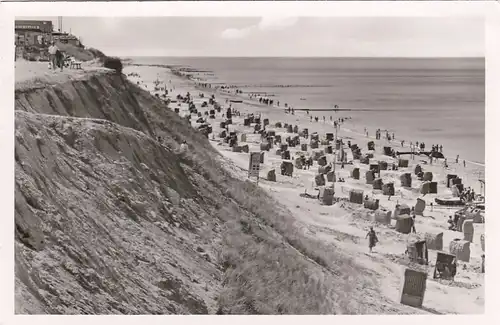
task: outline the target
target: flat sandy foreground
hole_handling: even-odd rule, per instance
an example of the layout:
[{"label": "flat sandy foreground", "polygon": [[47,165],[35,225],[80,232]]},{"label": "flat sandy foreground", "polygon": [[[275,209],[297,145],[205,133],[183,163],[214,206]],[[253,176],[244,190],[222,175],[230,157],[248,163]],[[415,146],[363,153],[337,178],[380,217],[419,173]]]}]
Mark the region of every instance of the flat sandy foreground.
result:
[{"label": "flat sandy foreground", "polygon": [[[404,254],[408,239],[416,235],[405,235],[395,231],[395,219],[390,226],[374,223],[369,216],[369,211],[361,205],[342,201],[331,206],[322,206],[318,200],[299,196],[305,192],[314,195],[318,194],[314,181],[318,168],[316,161],[309,171],[295,168],[292,177],[280,175],[281,156],[276,155],[276,145],[265,156],[264,162],[261,166],[259,185],[290,210],[298,228],[307,236],[333,244],[352,256],[356,261],[372,270],[371,276],[376,276],[381,284],[381,290],[395,304],[399,304],[403,271],[408,263]],[[344,169],[336,167],[337,178],[344,178],[346,182],[335,182],[335,197],[348,198],[350,189],[363,190],[370,198],[379,199],[381,208],[393,211],[397,203],[415,206],[417,198],[423,199],[427,205],[422,216],[416,218],[417,235],[443,232],[443,251],[449,252],[449,243],[456,238],[463,239],[463,233],[447,230],[447,218],[458,209],[434,206],[432,210],[429,205],[436,197],[451,196],[451,191],[445,186],[446,174],[459,174],[466,186],[471,186],[479,193],[478,184],[474,183],[476,169],[472,166],[465,168],[451,160],[448,170],[440,162],[429,166],[427,157],[415,156],[414,160],[410,160],[409,167],[393,171],[381,171],[383,183],[394,182],[396,195],[389,199],[365,181],[365,174],[369,166],[356,161],[352,164],[346,164]],[[484,224],[474,223],[474,239],[470,246],[470,263],[459,262],[454,282],[432,279],[437,251],[429,250],[428,280],[422,309],[409,307],[408,313],[459,314],[484,313],[484,275],[480,272],[482,251],[479,238],[484,232]],[[331,123],[311,122],[305,113],[285,114],[283,110],[244,101],[231,105],[241,113],[241,117],[233,117],[233,130],[237,131],[240,145],[248,144],[250,151],[260,151],[260,134],[253,134],[253,127],[243,127],[243,119],[246,113],[262,114],[262,118],[268,118],[273,129],[284,138],[288,134],[284,128],[277,129],[273,127],[277,121],[309,129],[309,134],[316,132],[324,139],[326,132],[335,132]],[[125,66],[124,74],[137,73],[140,77],[128,77],[130,81],[155,94],[154,83],[158,79],[172,91],[168,96],[174,100],[178,94],[184,95],[190,92],[199,111],[202,103],[214,93],[217,101],[225,108],[230,104],[225,100],[240,99],[228,94],[215,93],[208,89],[196,89],[192,81],[173,75],[168,69],[142,66]],[[49,71],[46,63],[35,63],[19,61],[16,65],[16,87],[32,85],[35,78],[51,80],[55,83],[82,77],[86,73],[93,73],[101,69],[85,63],[82,70]],[[219,126],[224,119],[222,110],[213,120],[206,120],[212,124],[214,137],[210,136],[210,142],[223,156],[222,162],[237,178],[246,179],[248,174],[249,154],[235,152],[217,136],[221,130]],[[346,124],[337,134],[345,143],[349,140],[360,147],[364,154],[367,150],[367,141],[375,141],[376,146],[373,161],[384,160],[391,165],[394,159],[383,155],[383,146],[388,145],[386,140],[377,141],[353,130],[363,130],[363,126]],[[438,194],[420,195],[420,183],[413,172],[416,164],[420,164],[424,171],[431,171],[438,184]],[[368,253],[368,241],[365,237],[370,225],[375,228],[379,241],[372,254]],[[399,178],[402,172],[410,172],[412,176],[412,188],[403,188]],[[170,108],[179,107],[181,116],[188,113],[188,104],[171,103]],[[355,180],[349,176],[353,167],[360,167],[360,180]],[[266,174],[271,169],[276,169],[276,182],[266,181]],[[292,162],[301,145],[290,149]],[[334,160],[334,154],[326,154],[329,163]],[[246,142],[240,142],[242,133],[246,133]],[[301,143],[310,143],[307,139],[301,138]],[[348,159],[352,157],[348,149]],[[193,125],[197,118],[192,117]],[[206,95],[202,99],[200,93]]]}]

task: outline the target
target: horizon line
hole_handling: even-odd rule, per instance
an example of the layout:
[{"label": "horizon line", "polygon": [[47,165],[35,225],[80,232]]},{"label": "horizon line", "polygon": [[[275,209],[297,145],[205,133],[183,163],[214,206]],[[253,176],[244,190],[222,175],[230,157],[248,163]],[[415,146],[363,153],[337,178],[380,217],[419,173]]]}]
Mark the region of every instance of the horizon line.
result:
[{"label": "horizon line", "polygon": [[298,58],[325,58],[348,59],[382,59],[386,58],[395,59],[485,59],[486,56],[419,56],[223,56],[225,55],[219,56],[189,55],[113,55],[123,58],[128,58],[149,57],[156,58],[160,57],[179,58],[242,58],[291,58],[289,59]]}]

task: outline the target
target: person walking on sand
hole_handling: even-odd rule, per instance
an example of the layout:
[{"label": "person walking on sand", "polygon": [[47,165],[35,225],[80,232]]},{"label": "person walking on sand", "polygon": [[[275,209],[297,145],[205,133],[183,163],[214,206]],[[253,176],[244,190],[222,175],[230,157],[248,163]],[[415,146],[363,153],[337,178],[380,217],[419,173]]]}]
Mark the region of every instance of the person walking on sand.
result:
[{"label": "person walking on sand", "polygon": [[369,252],[372,253],[372,250],[374,246],[375,248],[377,241],[378,243],[378,239],[374,230],[373,231],[373,227],[370,227],[370,231],[369,231],[364,239],[369,238]]},{"label": "person walking on sand", "polygon": [[416,218],[415,214],[413,214],[412,219],[412,232],[415,233],[416,233],[415,222],[416,222],[415,218]]},{"label": "person walking on sand", "polygon": [[459,162],[459,155],[457,155],[456,160],[457,165]]},{"label": "person walking on sand", "polygon": [[466,166],[466,162],[464,158],[463,163],[464,169]]}]

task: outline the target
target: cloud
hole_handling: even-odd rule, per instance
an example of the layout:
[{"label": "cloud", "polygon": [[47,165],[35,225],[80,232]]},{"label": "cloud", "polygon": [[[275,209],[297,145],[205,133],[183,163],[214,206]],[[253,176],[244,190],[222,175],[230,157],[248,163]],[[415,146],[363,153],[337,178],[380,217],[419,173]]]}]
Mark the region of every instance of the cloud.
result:
[{"label": "cloud", "polygon": [[258,28],[261,30],[278,30],[285,29],[285,28],[293,26],[298,21],[298,17],[262,17],[260,23],[259,21]]},{"label": "cloud", "polygon": [[243,28],[230,28],[226,29],[221,33],[221,37],[225,39],[239,39],[244,38],[248,36],[257,30],[263,31],[272,30],[282,30],[295,25],[299,18],[293,17],[278,17],[274,16],[272,17],[262,17],[259,23],[255,25],[251,25]]},{"label": "cloud", "polygon": [[226,29],[222,32],[221,37],[225,39],[239,39],[244,38],[249,35],[251,34],[251,33],[255,28],[255,26],[248,26],[250,27],[240,28],[242,29],[230,28]]}]

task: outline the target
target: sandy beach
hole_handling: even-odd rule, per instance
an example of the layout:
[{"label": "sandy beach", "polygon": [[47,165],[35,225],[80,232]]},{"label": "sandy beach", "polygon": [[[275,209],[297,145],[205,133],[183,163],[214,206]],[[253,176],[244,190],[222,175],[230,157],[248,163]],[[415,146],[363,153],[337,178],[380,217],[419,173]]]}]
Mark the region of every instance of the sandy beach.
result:
[{"label": "sandy beach", "polygon": [[[416,237],[422,238],[427,233],[443,233],[443,251],[450,252],[449,244],[456,238],[463,239],[464,233],[448,230],[447,219],[460,208],[440,206],[435,203],[436,198],[452,197],[452,192],[446,185],[446,174],[455,174],[462,178],[465,187],[472,187],[479,195],[481,191],[480,176],[484,177],[484,166],[469,164],[464,168],[461,159],[458,164],[451,158],[447,159],[449,167],[445,168],[442,160],[431,163],[425,155],[404,156],[409,162],[408,167],[401,167],[397,170],[382,170],[380,177],[384,183],[394,182],[395,191],[393,196],[383,195],[381,190],[376,190],[364,179],[369,166],[352,157],[351,153],[345,144],[348,140],[366,152],[368,142],[373,141],[376,145],[370,162],[386,161],[390,165],[399,163],[397,159],[384,155],[383,148],[390,145],[397,150],[402,150],[400,141],[375,140],[373,130],[369,130],[369,137],[363,134],[364,125],[350,125],[348,121],[338,129],[338,138],[343,140],[348,162],[343,169],[340,164],[336,164],[336,179],[343,178],[345,182],[326,182],[326,186],[332,186],[338,201],[330,206],[320,204],[318,199],[301,196],[305,192],[315,197],[318,193],[318,186],[314,183],[318,168],[317,162],[308,170],[294,168],[292,177],[281,175],[280,166],[283,160],[276,153],[277,145],[264,153],[264,162],[261,166],[259,185],[292,212],[297,226],[304,235],[336,245],[374,272],[370,275],[382,281],[385,295],[395,304],[399,304],[403,267],[409,264],[404,255],[408,241]],[[194,81],[175,75],[168,68],[129,65],[124,70],[130,81],[157,96],[162,96],[165,92],[155,89],[155,81],[159,81],[159,87],[165,87],[169,92],[165,99],[176,100],[178,95],[184,96],[189,92],[198,111],[203,113],[213,109],[212,105],[202,108],[202,103],[213,95],[223,108],[212,120],[202,115],[212,126],[213,132],[209,136],[210,142],[222,155],[222,163],[239,179],[247,179],[249,160],[249,153],[235,152],[218,135],[222,130],[219,124],[225,120],[223,114],[229,105],[241,115],[233,116],[229,131],[236,131],[239,145],[248,145],[250,152],[260,152],[261,135],[254,132],[253,126],[244,126],[244,118],[249,114],[259,115],[270,122],[266,130],[273,130],[283,138],[296,135],[283,128],[275,127],[275,123],[298,125],[299,131],[308,128],[310,134],[317,131],[320,140],[325,138],[325,134],[334,132],[333,122],[320,120],[314,123],[304,111],[296,111],[295,115],[285,114],[284,109],[261,105],[257,101],[227,92],[198,87]],[[458,261],[458,269],[454,282],[431,279],[438,251],[429,249],[429,265],[424,267],[428,275],[427,285],[422,312],[440,314],[484,313],[484,274],[480,272],[482,251],[480,238],[484,233],[484,223],[474,223],[474,235],[470,247],[470,262]],[[350,190],[360,190],[370,199],[379,200],[380,209],[394,211],[398,203],[414,207],[419,199],[425,202],[424,214],[416,216],[416,234],[403,234],[395,230],[395,219],[386,225],[373,221],[373,212],[359,204],[349,202]],[[417,163],[426,172],[432,172],[433,181],[437,182],[437,194],[420,194],[421,182],[413,172]],[[368,241],[365,237],[371,225],[375,228],[379,241],[372,254],[368,252]],[[308,143],[308,151],[302,152],[300,146],[289,147],[292,163],[300,152],[308,156],[315,150],[309,149],[309,140],[301,137],[300,143]],[[169,104],[170,109],[178,108],[181,116],[190,114],[188,103],[173,102]],[[412,187],[402,187],[400,177],[401,173],[412,173]],[[266,179],[268,170],[276,169],[276,182]],[[360,175],[359,181],[350,177],[353,168],[359,168]],[[328,163],[333,163],[335,153],[325,155]],[[349,112],[337,113],[335,117],[349,117]],[[197,118],[194,114],[191,119],[193,127]],[[320,145],[318,149],[325,149],[326,145]]]}]

